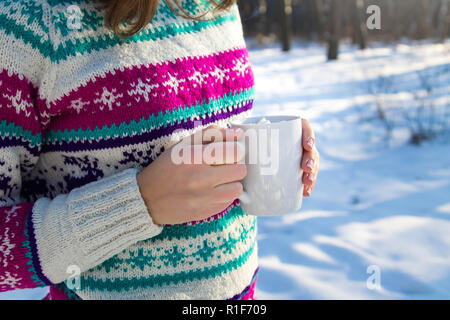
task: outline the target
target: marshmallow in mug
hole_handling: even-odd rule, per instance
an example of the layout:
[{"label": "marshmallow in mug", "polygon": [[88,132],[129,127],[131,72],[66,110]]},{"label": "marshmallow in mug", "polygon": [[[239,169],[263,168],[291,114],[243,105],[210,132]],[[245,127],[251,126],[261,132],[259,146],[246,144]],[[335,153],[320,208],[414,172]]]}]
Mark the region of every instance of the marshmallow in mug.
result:
[{"label": "marshmallow in mug", "polygon": [[270,120],[267,120],[265,117],[261,119],[257,124],[262,125],[266,125],[271,124]]}]

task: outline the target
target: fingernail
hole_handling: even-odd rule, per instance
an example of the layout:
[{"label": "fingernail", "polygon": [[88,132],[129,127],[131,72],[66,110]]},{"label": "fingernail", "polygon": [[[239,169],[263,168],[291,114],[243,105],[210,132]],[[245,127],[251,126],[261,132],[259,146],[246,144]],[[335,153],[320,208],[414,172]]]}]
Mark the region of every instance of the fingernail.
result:
[{"label": "fingernail", "polygon": [[314,161],[311,159],[307,161],[306,166],[310,168],[312,170],[314,167]]},{"label": "fingernail", "polygon": [[310,196],[311,194],[311,190],[309,187],[306,191],[307,195]]},{"label": "fingernail", "polygon": [[314,139],[311,137],[310,136],[307,140],[307,145],[311,148],[313,148],[314,144]]},{"label": "fingernail", "polygon": [[312,173],[308,175],[308,177],[309,181],[313,182],[314,180],[314,176]]}]

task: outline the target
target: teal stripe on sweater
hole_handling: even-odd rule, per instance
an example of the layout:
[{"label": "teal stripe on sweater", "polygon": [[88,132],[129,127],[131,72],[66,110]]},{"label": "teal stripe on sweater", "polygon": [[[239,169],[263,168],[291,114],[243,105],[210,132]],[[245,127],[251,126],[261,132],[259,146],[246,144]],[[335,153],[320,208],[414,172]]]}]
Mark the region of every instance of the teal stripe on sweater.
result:
[{"label": "teal stripe on sweater", "polygon": [[[130,270],[139,269],[142,271],[147,267],[160,270],[163,265],[167,268],[192,268],[192,265],[201,259],[206,262],[212,258],[222,259],[223,254],[231,254],[235,249],[248,241],[249,237],[254,235],[256,231],[256,217],[247,217],[249,223],[240,221],[244,228],[236,238],[229,235],[225,229],[230,228],[236,223],[237,216],[230,212],[230,215],[225,216],[212,222],[206,222],[196,225],[202,225],[193,229],[191,225],[187,229],[181,228],[177,230],[181,232],[187,232],[178,238],[185,240],[192,238],[196,238],[211,234],[218,234],[213,241],[203,240],[202,244],[197,246],[197,250],[189,254],[185,254],[186,250],[191,250],[193,242],[187,241],[183,243],[172,244],[168,247],[165,245],[163,250],[159,245],[173,239],[161,238],[159,243],[152,243],[153,238],[146,240],[140,244],[139,248],[131,248],[124,250],[122,255],[116,255],[94,268],[96,272],[110,273],[113,270],[123,270],[123,272],[130,272]],[[226,232],[228,236],[220,236]],[[242,209],[238,209],[242,214]]]},{"label": "teal stripe on sweater", "polygon": [[235,106],[249,101],[254,98],[254,89],[253,87],[238,93],[232,92],[218,99],[211,99],[208,103],[204,100],[202,104],[194,105],[187,107],[181,106],[171,112],[167,111],[164,114],[161,110],[157,115],[150,115],[148,119],[142,118],[137,121],[133,120],[127,125],[124,121],[119,125],[113,124],[109,126],[105,124],[102,128],[88,129],[69,130],[60,131],[49,130],[44,137],[45,143],[57,143],[66,142],[74,140],[92,140],[109,139],[119,137],[127,136],[134,132],[138,134],[166,125],[178,123],[190,119],[195,116],[202,116],[208,114],[216,113],[220,111],[224,111],[230,106]]},{"label": "teal stripe on sweater", "polygon": [[14,136],[20,138],[24,141],[29,142],[30,147],[34,147],[36,146],[40,147],[42,143],[42,138],[40,133],[36,133],[34,136],[30,130],[25,130],[20,126],[12,122],[8,123],[5,119],[0,122],[0,136],[10,136],[10,137]]},{"label": "teal stripe on sweater", "polygon": [[[57,49],[53,51],[52,43],[48,40],[43,41],[41,36],[35,34],[25,26],[17,23],[14,19],[8,18],[7,14],[0,14],[0,30],[4,30],[7,34],[11,34],[18,39],[22,39],[25,43],[30,44],[33,48],[38,50],[45,58],[49,58],[53,62],[59,62],[65,60],[69,57],[101,50],[127,43],[135,43],[147,41],[154,41],[188,33],[199,32],[208,28],[218,26],[227,22],[236,20],[235,14],[229,15],[221,16],[214,20],[206,21],[192,21],[180,24],[169,24],[152,30],[147,29],[132,37],[125,40],[120,40],[117,36],[106,34],[97,39],[92,36],[81,39],[75,39],[75,43],[69,40],[59,44]],[[148,30],[148,34],[144,32]]]},{"label": "teal stripe on sweater", "polygon": [[125,40],[120,40],[118,37],[107,34],[103,35],[103,38],[96,39],[93,37],[89,37],[81,40],[76,38],[75,43],[70,41],[66,41],[58,46],[58,48],[54,54],[50,57],[53,62],[58,62],[66,59],[71,56],[75,56],[78,54],[84,54],[109,48],[120,44],[159,40],[187,33],[199,32],[209,27],[213,27],[222,24],[226,22],[235,20],[235,16],[224,16],[212,21],[196,21],[193,23],[186,23],[178,25],[174,24],[169,25],[152,30],[148,33],[142,32]]},{"label": "teal stripe on sweater", "polygon": [[111,279],[99,279],[91,276],[81,277],[81,290],[85,290],[88,289],[96,291],[125,291],[131,289],[135,289],[149,288],[172,284],[185,283],[192,281],[212,278],[221,276],[244,265],[249,259],[255,248],[256,240],[255,240],[247,251],[241,255],[221,265],[206,267],[207,268],[180,272],[174,274],[164,275],[150,275],[143,278],[134,277],[130,279],[117,278]]},{"label": "teal stripe on sweater", "polygon": [[193,225],[184,225],[182,224],[170,226],[169,228],[164,228],[162,232],[158,236],[151,238],[147,241],[155,242],[156,241],[161,241],[177,239],[186,239],[198,237],[207,234],[211,234],[222,231],[228,226],[233,224],[237,219],[246,215],[243,211],[239,205],[230,209],[224,216],[219,219],[207,222],[201,223],[197,223]]},{"label": "teal stripe on sweater", "polygon": [[[32,251],[30,245],[28,225],[28,218],[25,222],[24,237],[25,240],[22,242],[22,246],[25,250],[25,256],[29,259],[26,263],[29,267],[28,272],[30,273],[30,277],[35,284],[39,287],[44,287],[48,285],[42,281],[39,277],[33,264],[32,253]],[[32,214],[30,211],[28,214]]]},{"label": "teal stripe on sweater", "polygon": [[22,39],[26,44],[30,44],[32,48],[37,50],[45,57],[51,57],[53,50],[51,42],[47,39],[43,40],[41,35],[37,35],[29,28],[25,29],[25,26],[17,24],[15,20],[11,19],[5,14],[0,14],[0,30],[2,30],[8,35],[13,35],[17,39]]}]

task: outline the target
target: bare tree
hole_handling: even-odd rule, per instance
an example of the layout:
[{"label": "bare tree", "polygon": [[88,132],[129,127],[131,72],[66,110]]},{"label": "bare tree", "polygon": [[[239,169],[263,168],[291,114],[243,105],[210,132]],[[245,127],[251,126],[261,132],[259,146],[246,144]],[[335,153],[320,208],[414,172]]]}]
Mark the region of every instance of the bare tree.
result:
[{"label": "bare tree", "polygon": [[328,17],[329,26],[328,43],[328,60],[337,60],[339,52],[339,41],[341,25],[341,7],[339,2],[342,2],[338,0],[330,0],[330,5]]},{"label": "bare tree", "polygon": [[438,17],[437,37],[442,44],[445,41],[449,27],[450,17],[450,7],[449,0],[441,0],[440,5]]},{"label": "bare tree", "polygon": [[[263,38],[272,33],[277,33],[284,50],[289,50],[294,35],[315,41],[327,41],[329,48],[329,56],[331,60],[337,59],[339,52],[339,39],[350,38],[363,49],[367,46],[369,39],[380,41],[396,41],[405,36],[414,39],[435,38],[443,41],[448,37],[450,24],[450,0],[311,0],[242,0],[238,2],[246,35]],[[380,7],[383,28],[379,30],[369,30],[366,26],[367,15],[366,10],[370,4]]]},{"label": "bare tree", "polygon": [[283,51],[289,51],[291,47],[292,35],[292,9],[291,0],[277,0],[278,10],[279,14],[279,18],[281,38]]},{"label": "bare tree", "polygon": [[364,4],[364,0],[350,0],[351,8],[351,15],[350,15],[353,25],[355,40],[359,45],[360,49],[363,50],[367,48],[367,31],[365,23],[364,14],[365,5]]},{"label": "bare tree", "polygon": [[316,25],[316,30],[319,34],[323,34],[324,30],[323,21],[323,0],[310,0],[312,1],[312,5],[311,5],[313,16],[315,17]]}]

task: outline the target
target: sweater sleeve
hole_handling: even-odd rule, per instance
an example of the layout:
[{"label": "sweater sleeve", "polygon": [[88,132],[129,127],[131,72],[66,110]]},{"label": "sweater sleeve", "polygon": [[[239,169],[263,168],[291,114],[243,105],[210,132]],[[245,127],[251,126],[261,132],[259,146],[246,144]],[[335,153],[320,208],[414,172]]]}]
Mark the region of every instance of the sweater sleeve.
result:
[{"label": "sweater sleeve", "polygon": [[[139,191],[136,179],[137,169],[130,168],[72,190],[67,194],[58,195],[54,199],[40,198],[33,202],[27,201],[26,188],[23,187],[23,177],[28,175],[38,163],[43,141],[43,128],[48,120],[47,115],[38,108],[45,103],[40,96],[39,89],[48,61],[34,40],[32,30],[46,19],[31,21],[20,17],[21,5],[13,2],[0,2],[0,102],[0,292],[18,289],[39,287],[62,282],[72,275],[69,267],[76,266],[83,272],[99,264],[117,254],[136,242],[156,236],[162,231],[162,227],[154,224]],[[41,28],[38,32],[41,45],[46,43],[45,28]]]}]

